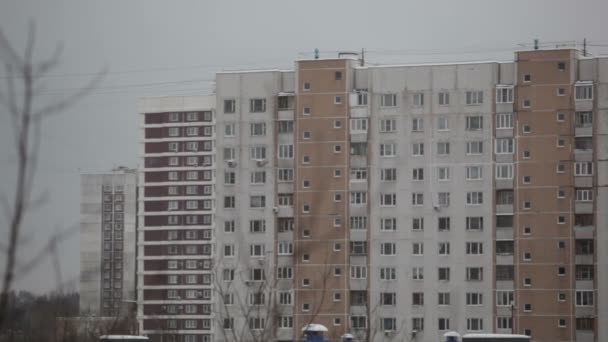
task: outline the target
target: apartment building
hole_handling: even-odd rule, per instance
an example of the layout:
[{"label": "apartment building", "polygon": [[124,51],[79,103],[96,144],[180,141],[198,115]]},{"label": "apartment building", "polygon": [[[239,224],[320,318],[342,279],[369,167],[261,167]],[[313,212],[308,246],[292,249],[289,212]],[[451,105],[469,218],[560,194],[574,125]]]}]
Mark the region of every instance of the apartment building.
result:
[{"label": "apartment building", "polygon": [[126,316],[132,308],[135,297],[136,227],[136,198],[137,174],[135,169],[117,168],[110,173],[102,174],[81,174],[80,271],[80,300],[79,309],[81,316],[113,317]]},{"label": "apartment building", "polygon": [[140,160],[138,227],[137,291],[139,332],[147,335],[154,341],[208,342],[213,340],[212,312],[214,219],[215,201],[215,128],[214,97],[200,96],[196,97],[171,97],[145,98],[140,101],[139,108],[141,121]]},{"label": "apartment building", "polygon": [[[606,224],[606,186],[608,59],[583,56],[575,49],[517,51],[514,63],[483,62],[424,65],[369,66],[350,53],[334,59],[296,60],[294,70],[267,70],[217,73],[215,107],[209,99],[210,124],[218,151],[208,183],[212,188],[209,218],[212,239],[201,243],[216,246],[205,258],[212,261],[212,281],[200,288],[210,289],[208,302],[214,304],[205,335],[219,341],[298,340],[305,324],[320,323],[329,328],[328,339],[337,341],[343,333],[352,333],[359,340],[387,340],[438,341],[446,331],[471,332],[526,333],[535,341],[594,341],[608,339],[601,325],[608,323],[608,264]],[[141,113],[187,111],[177,108],[145,109]],[[183,328],[190,341],[209,340]],[[173,138],[163,137],[158,146],[170,144]],[[157,244],[172,245],[166,238],[159,236]],[[168,150],[164,156],[180,155]],[[168,129],[172,123],[157,123]],[[207,153],[194,150],[192,156]]]}]

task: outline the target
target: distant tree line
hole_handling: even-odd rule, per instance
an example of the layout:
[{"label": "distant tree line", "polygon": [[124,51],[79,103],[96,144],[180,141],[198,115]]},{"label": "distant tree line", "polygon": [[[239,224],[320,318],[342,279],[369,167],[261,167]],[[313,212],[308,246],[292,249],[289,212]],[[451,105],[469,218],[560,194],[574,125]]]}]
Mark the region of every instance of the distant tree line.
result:
[{"label": "distant tree line", "polygon": [[79,294],[75,292],[67,293],[53,293],[42,295],[36,295],[26,291],[11,291],[8,297],[7,319],[0,329],[0,342],[41,342],[56,341],[57,331],[58,327],[57,318],[62,317],[74,317],[78,316],[79,306]]}]

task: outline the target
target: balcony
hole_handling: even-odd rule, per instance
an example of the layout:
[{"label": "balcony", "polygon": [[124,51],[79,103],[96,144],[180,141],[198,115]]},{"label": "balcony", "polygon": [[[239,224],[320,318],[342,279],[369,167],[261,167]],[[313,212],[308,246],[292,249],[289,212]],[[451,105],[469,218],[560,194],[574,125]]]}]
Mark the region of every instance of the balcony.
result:
[{"label": "balcony", "polygon": [[294,217],[294,210],[293,206],[279,206],[281,207],[276,207],[272,209],[275,211],[278,218],[290,218]]},{"label": "balcony", "polygon": [[593,157],[593,145],[591,137],[576,137],[575,140],[574,153],[575,161],[581,161],[579,162],[588,161],[592,161]]},{"label": "balcony", "polygon": [[512,280],[497,280],[496,283],[496,289],[499,290],[513,290],[514,288],[514,281]]},{"label": "balcony", "polygon": [[575,176],[574,179],[575,187],[580,188],[591,188],[593,185],[593,177],[591,176]]},{"label": "balcony", "polygon": [[592,342],[596,341],[595,339],[593,330],[576,330],[576,339],[574,339],[578,342]]},{"label": "balcony", "polygon": [[350,133],[350,139],[351,143],[363,143],[367,142],[368,136],[368,131],[366,130],[351,130]]},{"label": "balcony", "polygon": [[592,265],[594,262],[594,258],[593,254],[579,254],[575,255],[575,264],[580,265]]},{"label": "balcony", "polygon": [[294,120],[294,106],[295,98],[293,93],[280,93],[278,97],[278,120]]},{"label": "balcony", "polygon": [[575,284],[576,290],[593,290],[594,288],[594,281],[592,280],[577,280]]},{"label": "balcony", "polygon": [[513,179],[497,179],[495,182],[496,189],[500,190],[503,189],[513,189]]},{"label": "balcony", "polygon": [[356,107],[351,107],[350,110],[350,117],[353,118],[368,118],[369,116],[369,108],[366,106],[358,106]]},{"label": "balcony", "polygon": [[513,240],[514,236],[513,228],[511,227],[497,227],[495,231],[496,231],[496,239],[499,240]]},{"label": "balcony", "polygon": [[592,214],[593,212],[593,201],[575,201],[574,206],[574,210],[575,214]]},{"label": "balcony", "polygon": [[592,225],[588,226],[584,226],[576,225],[574,227],[575,238],[578,239],[592,239],[594,236],[594,228]]}]

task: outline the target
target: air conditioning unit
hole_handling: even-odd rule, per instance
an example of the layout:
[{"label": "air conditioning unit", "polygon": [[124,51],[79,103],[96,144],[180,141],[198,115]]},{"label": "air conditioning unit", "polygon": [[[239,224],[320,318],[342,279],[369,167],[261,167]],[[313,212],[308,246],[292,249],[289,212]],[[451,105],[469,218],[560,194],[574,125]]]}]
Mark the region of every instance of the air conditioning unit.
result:
[{"label": "air conditioning unit", "polygon": [[227,166],[232,168],[236,167],[237,163],[235,160],[229,160],[225,163],[227,163]]},{"label": "air conditioning unit", "polygon": [[441,207],[439,204],[435,204],[434,203],[433,208],[435,211],[439,211]]},{"label": "air conditioning unit", "polygon": [[276,213],[274,214],[278,213],[279,209],[279,208],[275,206],[275,207],[272,208],[273,213]]},{"label": "air conditioning unit", "polygon": [[392,337],[394,335],[394,331],[385,331],[384,334],[385,337]]},{"label": "air conditioning unit", "polygon": [[257,166],[262,166],[266,165],[268,161],[265,159],[258,159],[260,160],[256,160]]}]

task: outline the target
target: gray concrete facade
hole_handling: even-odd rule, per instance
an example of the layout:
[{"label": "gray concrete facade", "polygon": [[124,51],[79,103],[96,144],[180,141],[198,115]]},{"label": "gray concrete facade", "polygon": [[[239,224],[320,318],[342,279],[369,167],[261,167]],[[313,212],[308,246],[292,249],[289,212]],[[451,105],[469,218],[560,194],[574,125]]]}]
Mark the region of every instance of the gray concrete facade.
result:
[{"label": "gray concrete facade", "polygon": [[129,307],[127,303],[135,299],[136,275],[135,271],[136,251],[136,213],[137,175],[134,169],[118,169],[109,174],[86,174],[81,176],[81,212],[80,235],[81,260],[80,285],[80,315],[115,316],[126,314]]}]

